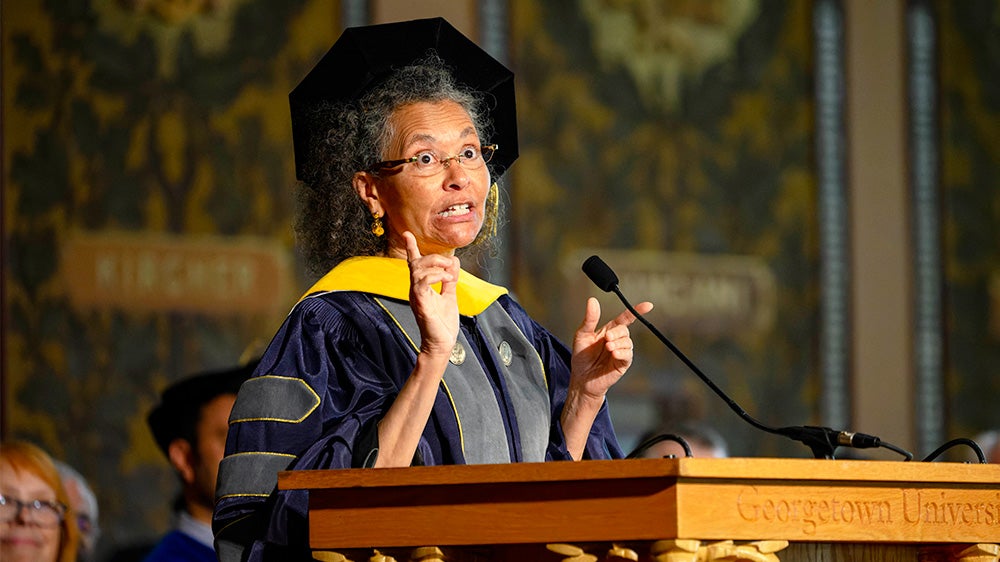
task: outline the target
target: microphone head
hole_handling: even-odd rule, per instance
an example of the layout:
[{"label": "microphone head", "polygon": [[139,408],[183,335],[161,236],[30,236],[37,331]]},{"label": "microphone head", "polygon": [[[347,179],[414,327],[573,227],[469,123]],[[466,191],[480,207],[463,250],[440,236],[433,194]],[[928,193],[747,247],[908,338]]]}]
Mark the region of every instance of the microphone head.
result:
[{"label": "microphone head", "polygon": [[618,285],[619,281],[613,270],[597,255],[594,255],[585,260],[582,266],[583,271],[597,287],[606,292],[610,292]]}]

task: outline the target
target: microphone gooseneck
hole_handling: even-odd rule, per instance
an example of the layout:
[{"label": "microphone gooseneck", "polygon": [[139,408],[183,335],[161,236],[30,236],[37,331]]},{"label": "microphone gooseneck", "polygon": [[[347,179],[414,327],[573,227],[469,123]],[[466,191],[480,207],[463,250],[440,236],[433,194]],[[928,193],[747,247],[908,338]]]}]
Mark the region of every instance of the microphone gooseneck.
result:
[{"label": "microphone gooseneck", "polygon": [[912,460],[912,454],[870,435],[836,430],[827,427],[807,426],[792,426],[776,428],[764,424],[749,414],[720,388],[692,361],[653,325],[637,312],[618,287],[619,280],[616,274],[600,257],[593,255],[585,261],[582,268],[584,272],[598,288],[606,292],[613,292],[631,313],[659,339],[679,359],[736,413],[742,419],[754,427],[772,434],[781,435],[800,442],[810,447],[815,457],[832,459],[837,446],[860,448],[886,447],[903,455],[907,461]]}]

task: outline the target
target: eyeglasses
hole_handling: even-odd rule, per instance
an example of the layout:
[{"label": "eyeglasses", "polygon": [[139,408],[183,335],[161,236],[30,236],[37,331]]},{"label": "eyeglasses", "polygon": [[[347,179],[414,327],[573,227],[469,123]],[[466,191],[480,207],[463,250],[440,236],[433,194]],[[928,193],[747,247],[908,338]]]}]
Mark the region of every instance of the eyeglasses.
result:
[{"label": "eyeglasses", "polygon": [[422,151],[411,157],[402,159],[382,161],[372,165],[366,171],[376,175],[380,172],[408,164],[414,164],[409,168],[414,176],[425,177],[436,175],[449,166],[452,160],[456,161],[464,168],[468,170],[480,169],[488,162],[499,148],[498,144],[492,144],[479,147],[470,145],[463,148],[457,155],[442,157],[429,150]]},{"label": "eyeglasses", "polygon": [[66,506],[58,502],[38,500],[23,501],[6,495],[0,495],[0,522],[8,522],[14,520],[25,508],[27,514],[24,521],[45,527],[52,527],[57,526],[63,521],[66,511]]}]

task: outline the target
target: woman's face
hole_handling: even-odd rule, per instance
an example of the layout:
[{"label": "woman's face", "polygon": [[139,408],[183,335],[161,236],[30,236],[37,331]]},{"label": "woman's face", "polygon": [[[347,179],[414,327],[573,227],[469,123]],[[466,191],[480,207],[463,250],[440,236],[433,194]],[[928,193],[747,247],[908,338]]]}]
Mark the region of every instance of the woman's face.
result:
[{"label": "woman's face", "polygon": [[[406,254],[402,233],[409,230],[414,235],[422,254],[435,253],[453,255],[455,250],[468,245],[474,241],[484,222],[485,202],[491,180],[486,165],[470,170],[453,159],[434,175],[422,177],[416,172],[416,164],[407,164],[381,172],[374,188],[377,198],[367,200],[386,216],[389,256],[405,258]],[[406,105],[396,110],[391,119],[395,132],[388,149],[387,159],[407,158],[429,151],[442,161],[472,147],[477,153],[482,143],[465,108],[454,102],[444,101],[435,103],[422,102]]]},{"label": "woman's face", "polygon": [[[34,522],[28,508],[21,508],[11,520],[0,522],[0,559],[4,562],[56,562],[59,553],[61,534],[60,524],[44,526]],[[50,502],[57,502],[56,491],[35,474],[23,470],[15,471],[7,462],[0,462],[0,492],[9,499],[15,499],[24,502],[39,500]]]}]

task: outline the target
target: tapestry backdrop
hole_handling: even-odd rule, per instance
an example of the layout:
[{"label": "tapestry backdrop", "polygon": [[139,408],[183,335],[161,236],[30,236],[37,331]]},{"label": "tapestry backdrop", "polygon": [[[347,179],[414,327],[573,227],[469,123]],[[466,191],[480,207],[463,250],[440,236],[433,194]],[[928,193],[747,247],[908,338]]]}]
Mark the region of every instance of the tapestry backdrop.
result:
[{"label": "tapestry backdrop", "polygon": [[[811,13],[808,3],[764,3],[740,0],[687,3],[627,3],[596,0],[561,0],[542,3],[514,3],[514,56],[518,72],[518,111],[522,149],[513,177],[514,284],[519,300],[546,325],[569,337],[582,319],[585,296],[601,294],[579,270],[586,256],[597,252],[619,273],[622,291],[634,304],[649,299],[657,306],[647,317],[745,409],[773,426],[816,423],[818,255],[816,193],[811,139],[813,135]],[[613,393],[613,413],[623,441],[632,445],[640,433],[691,418],[704,420],[728,437],[731,454],[812,456],[806,447],[757,434],[637,323],[637,363]],[[613,295],[601,300],[607,317],[623,307]]]},{"label": "tapestry backdrop", "polygon": [[996,406],[1000,391],[1000,2],[985,0],[955,3],[941,0],[935,3],[935,13],[939,28],[941,163],[945,296],[946,385],[950,436],[972,436],[986,428],[1000,429],[1000,409]]},{"label": "tapestry backdrop", "polygon": [[340,33],[339,4],[326,0],[187,2],[58,1],[11,0],[3,5],[4,192],[6,324],[4,420],[7,436],[33,440],[89,477],[100,498],[103,550],[157,537],[168,529],[176,478],[152,439],[145,420],[163,388],[173,381],[201,370],[233,366],[271,336],[304,286],[295,263],[291,227],[294,180],[287,94]]}]

